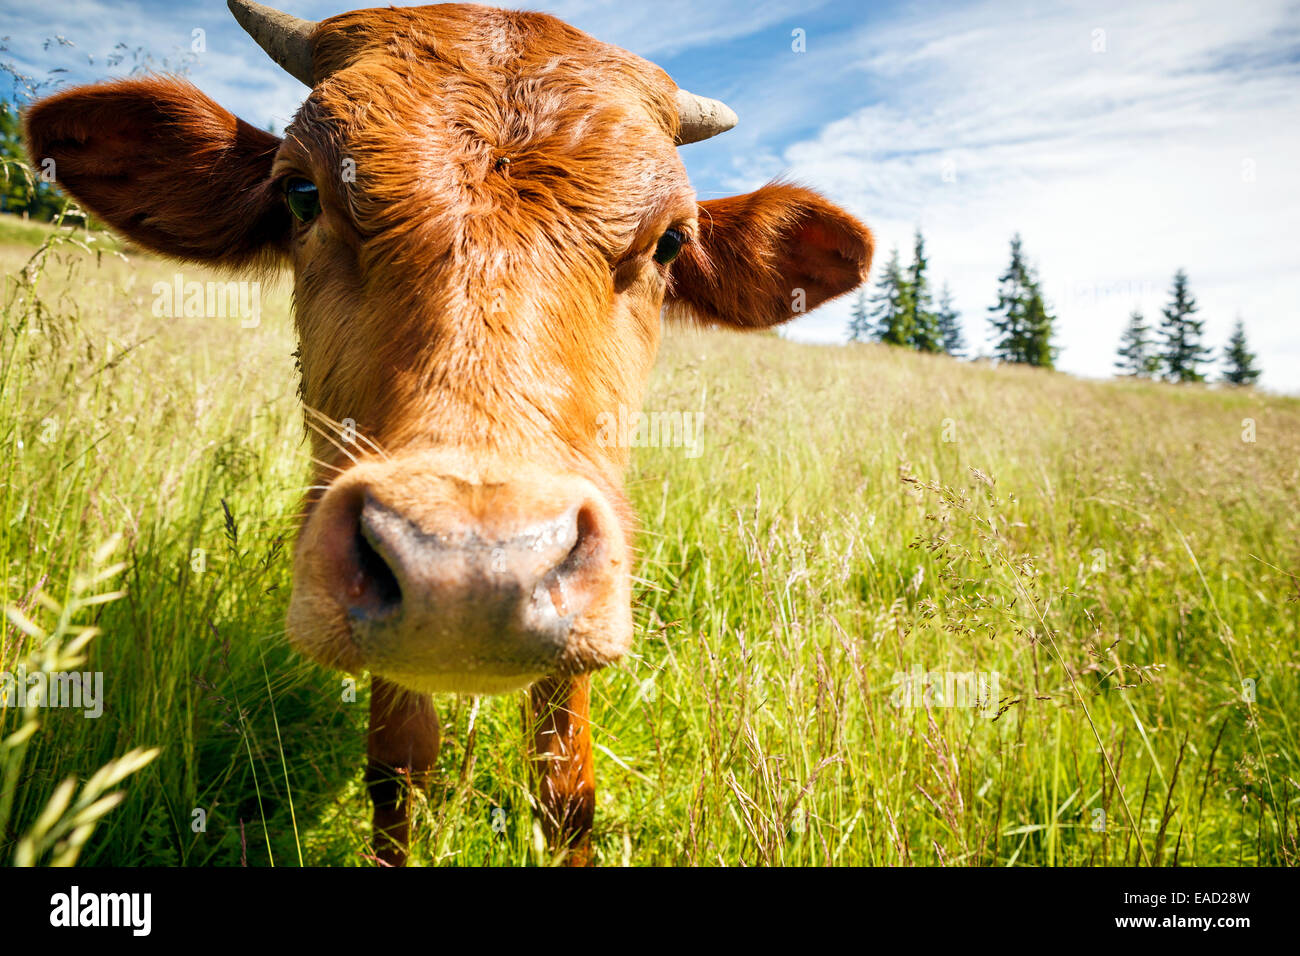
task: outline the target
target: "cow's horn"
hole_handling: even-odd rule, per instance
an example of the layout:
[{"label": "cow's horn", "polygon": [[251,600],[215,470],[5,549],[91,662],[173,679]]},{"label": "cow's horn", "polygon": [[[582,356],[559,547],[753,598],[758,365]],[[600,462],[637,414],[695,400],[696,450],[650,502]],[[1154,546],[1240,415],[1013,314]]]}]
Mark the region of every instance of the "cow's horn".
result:
[{"label": "cow's horn", "polygon": [[241,26],[278,65],[291,75],[309,87],[313,86],[312,51],[310,39],[318,24],[313,21],[301,19],[250,0],[228,0],[228,7]]},{"label": "cow's horn", "polygon": [[734,111],[721,101],[696,95],[680,88],[677,92],[677,103],[680,121],[677,144],[681,145],[704,140],[733,128],[738,123],[738,117]]}]

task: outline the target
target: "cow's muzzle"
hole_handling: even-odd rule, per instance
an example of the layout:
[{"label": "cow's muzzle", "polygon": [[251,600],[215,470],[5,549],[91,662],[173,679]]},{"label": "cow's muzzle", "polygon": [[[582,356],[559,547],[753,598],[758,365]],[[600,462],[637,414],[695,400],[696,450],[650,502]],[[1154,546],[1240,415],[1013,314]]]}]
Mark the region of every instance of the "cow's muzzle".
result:
[{"label": "cow's muzzle", "polygon": [[621,656],[631,642],[630,580],[626,539],[609,503],[592,482],[575,475],[514,474],[507,478],[484,472],[449,474],[446,462],[419,457],[399,462],[370,462],[353,467],[331,486],[312,511],[300,535],[288,624],[293,641],[317,659],[352,670],[367,669],[413,690],[488,693],[513,690],[546,675],[569,675],[597,669]]}]

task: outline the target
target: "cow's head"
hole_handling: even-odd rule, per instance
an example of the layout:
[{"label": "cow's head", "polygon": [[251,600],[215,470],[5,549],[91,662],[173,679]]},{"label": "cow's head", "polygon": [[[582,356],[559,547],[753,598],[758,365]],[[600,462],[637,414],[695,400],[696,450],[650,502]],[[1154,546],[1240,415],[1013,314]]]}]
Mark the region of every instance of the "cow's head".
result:
[{"label": "cow's head", "polygon": [[243,0],[230,0],[237,18],[277,62],[312,89],[282,141],[235,118],[185,81],[154,77],[74,89],[34,105],[26,119],[33,160],[53,159],[59,181],[97,215],[140,244],[171,257],[236,266],[292,264],[302,379],[318,468],[296,551],[288,630],[298,647],[328,665],[375,672],[411,689],[492,692],[598,668],[619,657],[630,644],[631,513],[621,486],[629,451],[599,441],[601,414],[637,408],[658,346],[663,309],[737,329],[769,327],[860,284],[873,252],[870,232],[855,219],[806,189],[774,184],[744,196],[697,202],[676,147],[730,128],[736,118],[723,104],[682,92],[659,67],[544,15],[463,5],[363,10],[311,24]]}]

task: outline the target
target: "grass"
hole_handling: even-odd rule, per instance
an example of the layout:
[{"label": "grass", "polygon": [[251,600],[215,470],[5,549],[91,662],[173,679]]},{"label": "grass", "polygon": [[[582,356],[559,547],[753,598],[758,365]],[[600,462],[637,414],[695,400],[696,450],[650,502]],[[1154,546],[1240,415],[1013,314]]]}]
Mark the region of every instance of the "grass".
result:
[{"label": "grass", "polygon": [[[646,409],[704,412],[701,456],[663,447],[636,450],[628,488],[642,518],[635,654],[595,678],[598,799],[595,852],[603,865],[1289,865],[1297,862],[1300,569],[1300,402],[1259,392],[1083,380],[1029,369],[1001,368],[868,346],[812,347],[768,337],[674,329],[666,338]],[[69,780],[156,747],[158,756],[129,775],[80,851],[83,864],[366,864],[369,809],[362,782],[368,686],[301,661],[283,640],[293,525],[308,472],[296,386],[287,286],[265,293],[261,326],[244,330],[237,319],[154,318],[150,288],[179,268],[95,242],[59,240],[27,266],[49,229],[2,220],[0,250],[6,278],[0,360],[0,548],[6,603],[37,629],[8,625],[0,645],[0,671],[40,651],[45,617],[95,570],[103,543],[121,535],[120,597],[83,610],[99,633],[83,652],[106,682],[103,717],[47,708],[0,787],[13,800],[0,858],[9,861]],[[549,863],[532,817],[520,696],[438,700],[445,738],[435,788],[418,810],[416,864]],[[997,674],[997,704],[983,710],[939,698],[902,701],[895,674]],[[7,707],[0,737],[24,726],[24,713]]]}]

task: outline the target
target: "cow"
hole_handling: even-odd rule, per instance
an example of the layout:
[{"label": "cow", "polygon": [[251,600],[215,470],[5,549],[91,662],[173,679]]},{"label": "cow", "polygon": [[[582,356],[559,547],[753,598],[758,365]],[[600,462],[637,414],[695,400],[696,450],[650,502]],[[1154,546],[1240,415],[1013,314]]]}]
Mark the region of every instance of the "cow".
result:
[{"label": "cow", "polygon": [[311,89],[282,139],[238,119],[180,77],[147,76],[72,88],[34,103],[24,117],[31,157],[53,162],[58,182],[89,210],[138,245],[170,258],[236,269],[292,269],[302,395],[316,464],[295,546],[286,628],[293,646],[327,667],[372,675],[366,773],[377,863],[402,866],[409,852],[411,788],[428,786],[440,743],[431,693],[500,694],[528,689],[539,815],[557,859],[589,864],[595,796],[590,718],[590,676],[627,652],[633,635],[631,580],[635,520],[623,487],[629,452],[622,444],[598,441],[598,419],[617,408],[639,408],[665,322],[684,321],[741,330],[770,328],[860,285],[868,275],[874,239],[862,222],[808,188],[777,181],[745,195],[698,201],[677,149],[729,129],[737,118],[725,104],[681,90],[660,67],[544,14],[461,4],[358,10],[311,23],[247,0],[228,0],[238,22],[277,64]]}]

